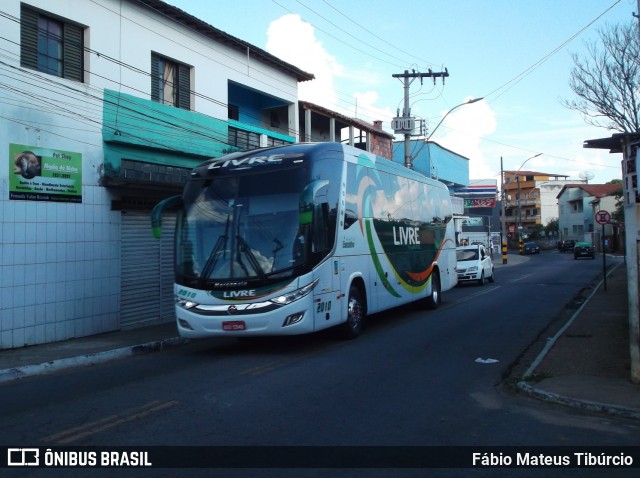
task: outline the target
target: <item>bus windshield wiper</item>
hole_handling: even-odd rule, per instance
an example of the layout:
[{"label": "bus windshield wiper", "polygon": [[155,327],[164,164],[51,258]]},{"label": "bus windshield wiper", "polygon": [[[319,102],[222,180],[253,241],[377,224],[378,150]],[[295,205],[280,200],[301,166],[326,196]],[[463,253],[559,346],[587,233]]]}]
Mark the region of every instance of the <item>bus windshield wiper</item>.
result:
[{"label": "bus windshield wiper", "polygon": [[225,232],[219,236],[214,247],[209,255],[205,264],[203,268],[201,276],[198,281],[199,286],[201,289],[204,285],[210,273],[211,273],[217,262],[219,257],[219,253],[221,249],[226,249],[226,245],[228,237],[228,233],[230,220],[230,215],[228,215],[225,227]]},{"label": "bus windshield wiper", "polygon": [[202,273],[199,279],[198,283],[199,287],[203,287],[209,275],[215,266],[219,258],[219,254],[220,250],[226,247],[227,237],[226,233],[219,236],[219,237],[206,262],[203,268]]},{"label": "bus windshield wiper", "polygon": [[[237,235],[238,247],[238,255],[241,251],[245,253],[251,265],[262,280],[266,280],[267,277],[260,265],[253,252],[245,240],[241,237]],[[242,263],[239,257],[237,262]]]}]

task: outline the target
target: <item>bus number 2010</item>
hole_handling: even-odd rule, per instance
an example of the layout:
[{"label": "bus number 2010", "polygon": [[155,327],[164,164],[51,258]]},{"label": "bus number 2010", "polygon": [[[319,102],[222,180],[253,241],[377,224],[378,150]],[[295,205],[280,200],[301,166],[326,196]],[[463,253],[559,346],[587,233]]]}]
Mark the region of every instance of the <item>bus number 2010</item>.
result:
[{"label": "bus number 2010", "polygon": [[331,309],[332,302],[330,301],[326,301],[328,302],[322,302],[318,303],[317,308],[317,313],[329,312]]}]

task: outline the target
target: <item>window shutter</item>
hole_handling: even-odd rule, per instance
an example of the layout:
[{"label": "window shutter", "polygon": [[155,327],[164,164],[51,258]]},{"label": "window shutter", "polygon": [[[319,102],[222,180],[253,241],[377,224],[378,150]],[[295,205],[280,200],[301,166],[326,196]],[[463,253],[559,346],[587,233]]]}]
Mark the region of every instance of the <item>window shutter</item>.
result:
[{"label": "window shutter", "polygon": [[160,97],[159,86],[159,78],[160,80],[159,72],[159,59],[156,55],[152,54],[151,59],[151,101],[159,101]]},{"label": "window shutter", "polygon": [[188,66],[179,63],[178,68],[178,102],[177,107],[185,109],[190,110],[190,69]]},{"label": "window shutter", "polygon": [[37,53],[38,31],[38,14],[34,11],[22,5],[21,10],[21,66],[33,69],[37,69]]},{"label": "window shutter", "polygon": [[83,81],[83,31],[81,27],[67,23],[64,25],[63,42],[63,77],[81,82]]}]

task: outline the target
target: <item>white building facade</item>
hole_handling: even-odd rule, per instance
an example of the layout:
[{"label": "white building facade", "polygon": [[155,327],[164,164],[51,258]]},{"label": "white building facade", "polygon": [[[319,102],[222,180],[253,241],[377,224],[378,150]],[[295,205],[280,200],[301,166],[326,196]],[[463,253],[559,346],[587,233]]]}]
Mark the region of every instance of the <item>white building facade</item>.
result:
[{"label": "white building facade", "polygon": [[[2,37],[2,113],[0,117],[0,238],[0,350],[57,341],[173,319],[172,233],[160,242],[151,238],[148,211],[158,200],[178,192],[190,169],[204,160],[232,151],[298,141],[298,82],[312,80],[313,76],[160,0],[60,0],[5,0],[0,4]],[[167,221],[168,233],[174,223]]]},{"label": "white building facade", "polygon": [[617,199],[614,194],[622,189],[622,184],[570,184],[563,187],[557,195],[559,227],[561,239],[592,242],[597,243],[596,235],[598,226],[595,220],[595,212],[600,211],[606,211],[610,213],[615,212]]}]

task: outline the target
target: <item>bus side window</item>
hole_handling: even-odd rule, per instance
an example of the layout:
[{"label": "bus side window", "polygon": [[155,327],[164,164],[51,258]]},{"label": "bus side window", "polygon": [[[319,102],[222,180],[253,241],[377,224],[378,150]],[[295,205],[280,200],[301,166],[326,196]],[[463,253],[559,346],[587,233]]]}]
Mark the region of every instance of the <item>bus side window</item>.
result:
[{"label": "bus side window", "polygon": [[355,211],[348,208],[345,210],[344,221],[344,229],[347,229],[358,220],[356,211]]},{"label": "bus side window", "polygon": [[325,252],[331,249],[330,245],[329,234],[332,229],[329,226],[329,204],[325,202],[318,204],[314,204],[313,213],[313,237],[312,252]]},{"label": "bus side window", "polygon": [[346,176],[346,182],[345,209],[343,221],[343,228],[347,229],[352,225],[358,221],[358,200],[359,196],[358,191],[358,173],[357,166],[351,163],[347,163],[346,168],[347,173]]}]

